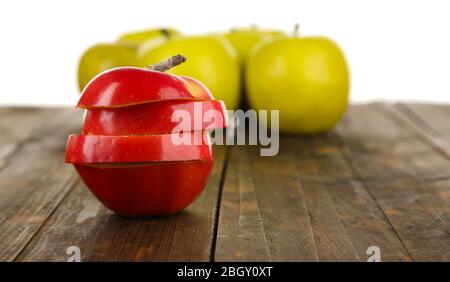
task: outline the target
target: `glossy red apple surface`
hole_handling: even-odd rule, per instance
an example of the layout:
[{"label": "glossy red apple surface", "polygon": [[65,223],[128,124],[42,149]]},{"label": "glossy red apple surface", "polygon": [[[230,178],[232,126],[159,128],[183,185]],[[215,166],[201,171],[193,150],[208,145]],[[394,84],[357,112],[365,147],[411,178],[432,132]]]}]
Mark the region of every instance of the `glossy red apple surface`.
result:
[{"label": "glossy red apple surface", "polygon": [[[227,114],[225,106],[222,101],[203,101],[199,102],[170,100],[112,109],[101,108],[87,109],[82,130],[82,134],[109,135],[133,135],[156,134],[187,131],[192,130],[201,130],[226,127],[228,122]],[[186,122],[187,128],[180,126],[180,122],[175,113],[178,111],[186,111],[182,114],[187,114],[187,117],[182,117],[182,122]]]},{"label": "glossy red apple surface", "polygon": [[172,75],[167,73],[140,68],[128,67],[123,67],[105,71],[97,76],[84,88],[77,106],[83,108],[114,108],[140,104],[150,102],[165,100],[212,100],[213,97],[208,89],[200,82],[190,77]]},{"label": "glossy red apple surface", "polygon": [[213,160],[209,161],[181,162],[158,163],[135,165],[99,166],[81,165],[75,165],[76,169],[84,182],[92,192],[106,207],[119,214],[130,216],[168,215],[181,211],[196,199],[204,189],[206,185],[213,166]]},{"label": "glossy red apple surface", "polygon": [[185,161],[194,161],[198,160],[209,161],[212,159],[212,155],[209,135],[204,132],[199,131],[195,132],[189,132],[169,134],[153,135],[117,136],[95,135],[70,135],[67,143],[66,152],[66,162],[78,164],[113,163],[127,163],[158,162]]}]

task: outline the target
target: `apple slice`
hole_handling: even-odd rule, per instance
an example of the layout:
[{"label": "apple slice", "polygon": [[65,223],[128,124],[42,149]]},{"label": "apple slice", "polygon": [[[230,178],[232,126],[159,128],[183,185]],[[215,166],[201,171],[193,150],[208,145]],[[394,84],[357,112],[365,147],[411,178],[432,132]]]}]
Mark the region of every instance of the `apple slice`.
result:
[{"label": "apple slice", "polygon": [[194,201],[201,193],[204,189],[206,185],[213,166],[213,161],[209,161],[154,163],[150,165],[136,166],[126,166],[104,167],[85,165],[74,165],[77,171],[86,185],[97,198],[101,202],[108,208],[119,214],[130,216],[140,216],[163,215],[173,214],[182,210]]},{"label": "apple slice", "polygon": [[66,162],[80,164],[111,163],[124,163],[157,162],[190,161],[200,160],[207,161],[212,160],[212,155],[209,135],[205,132],[197,131],[195,132],[189,132],[169,134],[153,135],[117,136],[93,135],[70,135],[68,141],[66,149]]},{"label": "apple slice", "polygon": [[[224,102],[215,100],[198,102],[170,100],[112,109],[97,108],[86,110],[82,131],[83,134],[106,135],[135,135],[158,134],[187,131],[201,130],[227,127],[228,119]],[[182,115],[177,117],[177,113]]]},{"label": "apple slice", "polygon": [[111,108],[122,107],[150,102],[165,100],[213,100],[213,96],[203,84],[193,78],[173,75],[167,73],[140,68],[130,67],[120,67],[103,72],[95,77],[84,89],[78,102],[77,107],[86,108]]}]

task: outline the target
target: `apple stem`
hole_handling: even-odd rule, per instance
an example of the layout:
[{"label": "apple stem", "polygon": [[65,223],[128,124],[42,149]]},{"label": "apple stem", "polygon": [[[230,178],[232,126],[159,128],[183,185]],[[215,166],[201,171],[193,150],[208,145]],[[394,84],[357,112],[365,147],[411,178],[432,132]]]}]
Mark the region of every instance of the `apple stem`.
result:
[{"label": "apple stem", "polygon": [[294,26],[294,30],[293,33],[294,37],[298,37],[299,35],[300,24],[298,23],[297,22]]},{"label": "apple stem", "polygon": [[174,56],[173,56],[170,58],[161,62],[151,65],[146,66],[147,69],[157,71],[164,72],[174,67],[179,65],[187,60],[183,55],[179,54]]},{"label": "apple stem", "polygon": [[164,28],[163,28],[159,31],[161,31],[162,35],[166,37],[170,37],[170,31],[168,29]]}]

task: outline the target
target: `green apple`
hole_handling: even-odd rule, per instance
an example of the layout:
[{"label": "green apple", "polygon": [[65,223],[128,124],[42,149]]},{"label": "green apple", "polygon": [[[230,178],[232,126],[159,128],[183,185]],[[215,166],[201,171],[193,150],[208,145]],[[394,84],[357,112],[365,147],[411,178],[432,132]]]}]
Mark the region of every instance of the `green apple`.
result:
[{"label": "green apple", "polygon": [[151,39],[162,36],[168,37],[175,36],[180,34],[178,30],[171,28],[153,28],[155,29],[150,29],[146,30],[131,32],[122,34],[118,39],[118,42],[122,42],[135,44],[139,44]]},{"label": "green apple", "polygon": [[91,79],[99,73],[111,68],[123,66],[138,66],[136,58],[136,50],[139,45],[154,41],[159,43],[174,35],[178,34],[177,30],[160,28],[161,29],[154,29],[124,34],[115,43],[97,44],[85,51],[79,62],[78,77],[80,90],[82,90]]},{"label": "green apple", "polygon": [[241,87],[242,105],[244,108],[248,108],[248,102],[247,96],[245,92],[245,68],[247,59],[250,52],[257,44],[261,44],[267,41],[273,40],[273,39],[286,36],[283,32],[276,30],[259,29],[258,27],[254,26],[247,28],[233,28],[226,34],[224,36],[233,46],[237,52],[240,60],[241,70]]},{"label": "green apple", "polygon": [[186,62],[168,71],[170,73],[194,77],[206,85],[216,99],[224,101],[228,109],[237,109],[240,101],[240,74],[239,61],[236,52],[230,43],[221,36],[209,35],[203,36],[173,37],[161,42],[152,41],[142,44],[137,51],[137,58],[141,66],[150,65],[166,59],[176,54],[181,54],[188,58]]},{"label": "green apple", "polygon": [[231,43],[235,48],[240,58],[243,65],[247,59],[248,55],[253,47],[259,42],[269,40],[276,38],[285,36],[283,32],[276,30],[262,30],[256,27],[249,28],[237,28],[233,29],[228,33],[225,36]]},{"label": "green apple", "polygon": [[85,51],[80,59],[78,67],[78,81],[80,92],[91,79],[101,72],[112,68],[124,66],[137,66],[136,56],[135,53],[137,48],[135,45],[122,43],[104,43],[100,44],[97,44],[89,48]]},{"label": "green apple", "polygon": [[280,110],[280,130],[284,132],[308,134],[326,131],[334,127],[344,114],[348,103],[349,85],[349,72],[343,53],[337,45],[328,38],[320,37],[295,37],[279,39],[259,45],[252,50],[247,61],[246,78],[247,93],[250,104],[255,110]]}]

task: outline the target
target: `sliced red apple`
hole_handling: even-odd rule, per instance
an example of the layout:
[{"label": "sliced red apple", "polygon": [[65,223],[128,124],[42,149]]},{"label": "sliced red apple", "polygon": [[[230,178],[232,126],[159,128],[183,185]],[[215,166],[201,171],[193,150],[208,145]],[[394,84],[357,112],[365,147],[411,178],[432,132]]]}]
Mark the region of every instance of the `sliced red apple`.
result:
[{"label": "sliced red apple", "polygon": [[162,72],[132,67],[121,67],[106,71],[98,75],[87,85],[83,91],[77,106],[83,108],[110,108],[121,107],[163,100],[212,100],[213,97],[207,88],[200,82],[190,77],[177,76]]},{"label": "sliced red apple", "polygon": [[70,135],[68,141],[66,149],[66,162],[78,164],[113,163],[165,162],[182,161],[194,161],[199,160],[208,161],[212,160],[212,155],[209,135],[204,132],[198,131],[196,132],[189,132],[169,134],[153,135],[117,136],[93,135]]},{"label": "sliced red apple", "polygon": [[87,109],[82,130],[82,134],[109,135],[131,135],[158,134],[176,132],[201,130],[227,127],[228,119],[225,104],[221,101],[203,101],[199,102],[170,100],[112,109],[105,109],[99,108],[91,109]]}]

